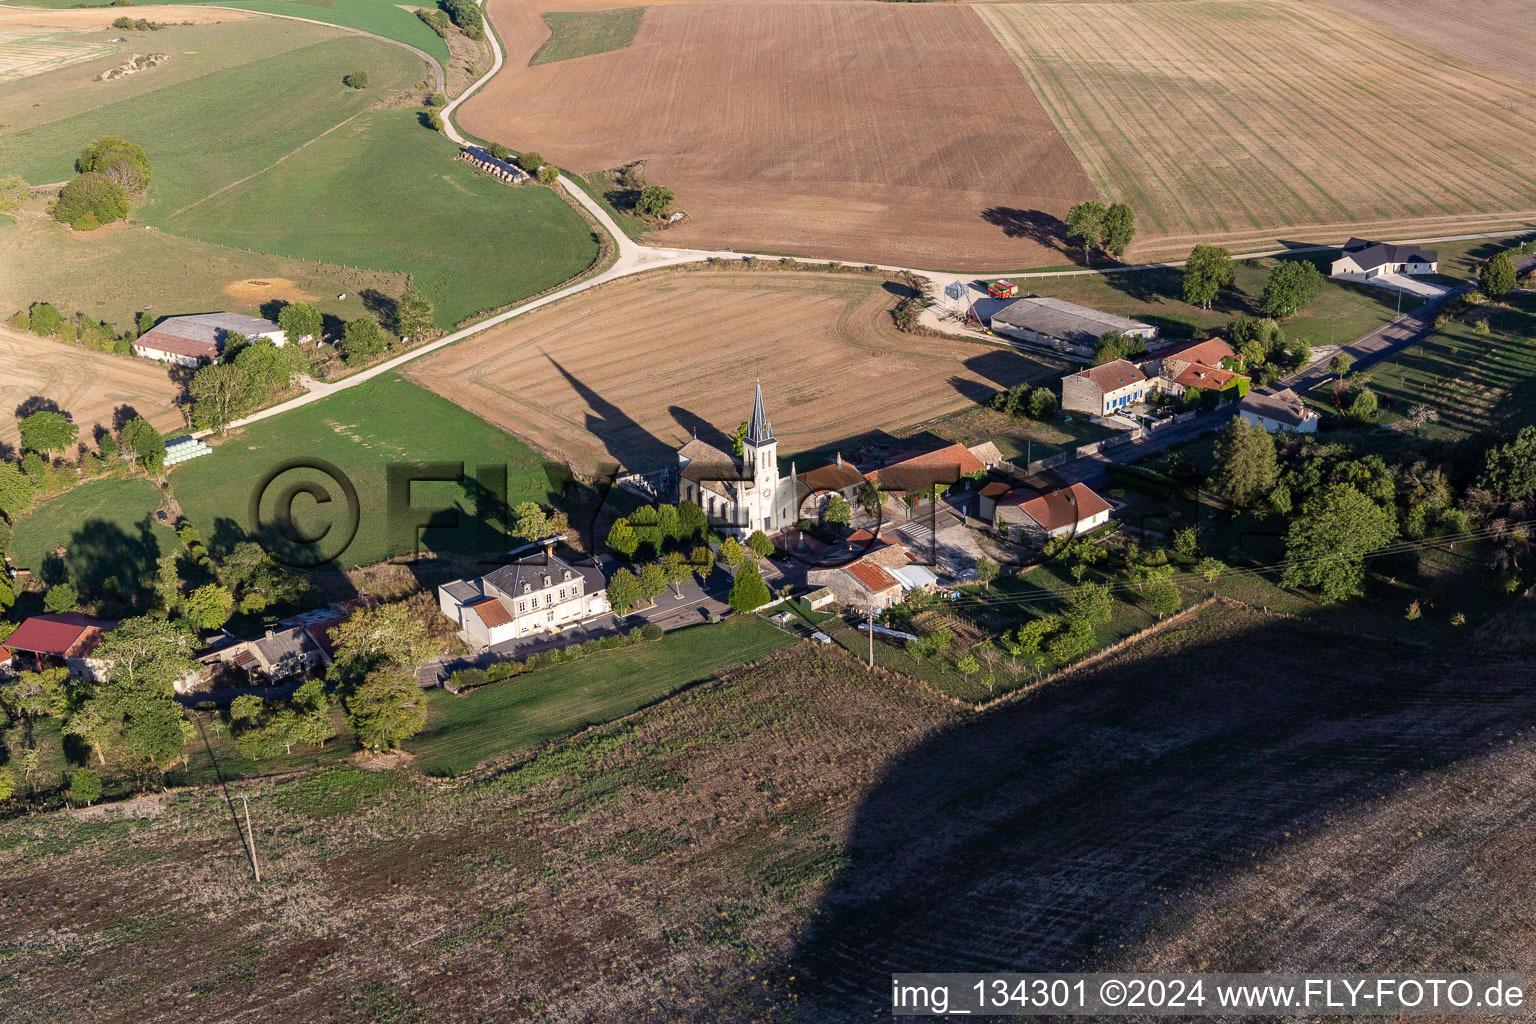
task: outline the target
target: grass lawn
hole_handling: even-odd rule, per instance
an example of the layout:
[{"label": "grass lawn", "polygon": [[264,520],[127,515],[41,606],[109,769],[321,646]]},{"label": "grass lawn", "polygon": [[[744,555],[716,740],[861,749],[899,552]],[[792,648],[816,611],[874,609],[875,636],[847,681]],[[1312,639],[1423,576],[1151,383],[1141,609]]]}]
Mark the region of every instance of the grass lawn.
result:
[{"label": "grass lawn", "polygon": [[[1211,311],[1203,311],[1182,301],[1182,269],[1137,271],[1099,276],[1028,279],[1020,285],[1023,292],[1056,297],[1156,325],[1168,338],[1218,336],[1237,315],[1258,315],[1259,300],[1271,272],[1281,259],[1312,259],[1326,276],[1332,256],[1331,252],[1304,256],[1245,261],[1236,265],[1234,287],[1224,292]],[[1313,347],[1353,340],[1391,321],[1397,313],[1397,295],[1389,290],[1330,280],[1307,310],[1282,325],[1287,337],[1306,339]]]},{"label": "grass lawn", "polygon": [[[1536,420],[1536,312],[1536,295],[1518,294],[1503,304],[1483,306],[1453,321],[1421,343],[1367,370],[1370,385],[1387,404],[1382,421],[1397,421],[1412,405],[1423,404],[1439,412],[1439,420],[1423,429],[1428,437],[1461,438],[1485,430],[1512,430]],[[1318,388],[1310,396],[1332,413],[1328,389]],[[1487,322],[1488,334],[1479,333],[1474,325]]]},{"label": "grass lawn", "polygon": [[[413,531],[409,526],[391,540],[386,501],[388,467],[421,462],[462,462],[470,475],[480,466],[506,466],[508,501],[558,502],[564,490],[563,467],[548,467],[525,445],[434,394],[394,377],[381,377],[318,402],[253,425],[217,444],[214,454],[174,467],[170,479],[184,511],[207,539],[220,548],[257,530],[248,508],[259,481],[295,458],[313,458],[332,463],[354,483],[360,503],[356,536],[340,560],[346,566],[372,564],[394,553],[409,553]],[[502,543],[495,513],[499,501],[478,502],[471,485],[444,482],[412,486],[411,506],[421,516],[434,509],[458,509],[464,529],[427,530],[422,546],[440,550],[476,553],[498,549]],[[294,505],[294,523],[310,536],[347,517],[301,496]],[[272,495],[288,484],[316,480],[334,494],[336,486],[315,470],[284,473],[266,493]],[[302,563],[319,552],[336,553],[332,547],[301,545],[294,552]],[[261,509],[265,522],[273,515],[270,500]],[[473,530],[476,525],[490,525],[491,535]]]},{"label": "grass lawn", "polygon": [[[314,20],[344,27],[359,29],[412,45],[434,56],[443,64],[449,60],[447,44],[415,16],[414,12],[386,0],[136,0],[135,6],[151,6],[162,3],[213,3],[224,6]],[[49,8],[68,8],[78,6],[77,0],[28,0],[26,6]],[[155,20],[152,12],[140,16]]]},{"label": "grass lawn", "polygon": [[735,616],[718,625],[695,627],[667,634],[661,641],[612,650],[479,688],[465,697],[456,697],[440,689],[431,691],[427,730],[406,744],[423,773],[454,776],[494,756],[514,752],[629,713],[689,685],[706,680],[730,666],[752,660],[795,643],[796,639],[757,617]]},{"label": "grass lawn", "polygon": [[173,532],[153,519],[162,501],[156,485],[145,479],[108,478],[91,482],[40,503],[16,525],[11,545],[12,560],[17,567],[29,568],[51,583],[58,569],[47,564],[58,547],[67,550],[61,562],[70,580],[85,596],[93,596],[114,585],[126,598],[141,591],[143,575],[153,572],[157,558],[178,545]]},{"label": "grass lawn", "polygon": [[607,10],[575,12],[546,12],[541,15],[553,34],[530,58],[529,65],[550,63],[625,48],[632,41],[646,8],[642,6]]},{"label": "grass lawn", "polygon": [[406,273],[433,300],[439,326],[448,327],[481,310],[502,306],[555,285],[585,270],[597,256],[598,245],[586,223],[552,190],[537,186],[510,188],[453,159],[456,146],[421,127],[413,110],[370,111],[255,178],[167,219],[167,226],[180,233],[227,244],[343,265]]}]

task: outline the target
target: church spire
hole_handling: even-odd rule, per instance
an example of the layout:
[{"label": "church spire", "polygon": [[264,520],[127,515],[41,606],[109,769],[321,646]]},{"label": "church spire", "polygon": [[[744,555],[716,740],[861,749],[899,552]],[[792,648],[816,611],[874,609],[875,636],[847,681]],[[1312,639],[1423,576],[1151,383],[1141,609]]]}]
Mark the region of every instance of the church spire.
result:
[{"label": "church spire", "polygon": [[764,407],[760,378],[757,383],[753,411],[745,441],[755,446],[761,446],[774,442],[771,426],[768,420]]}]

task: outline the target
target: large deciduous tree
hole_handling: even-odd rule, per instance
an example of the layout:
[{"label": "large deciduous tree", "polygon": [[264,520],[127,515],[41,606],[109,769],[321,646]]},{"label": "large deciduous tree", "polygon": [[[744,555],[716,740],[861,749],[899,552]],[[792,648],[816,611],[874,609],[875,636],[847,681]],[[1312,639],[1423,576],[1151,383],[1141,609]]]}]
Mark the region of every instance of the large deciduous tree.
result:
[{"label": "large deciduous tree", "polygon": [[1316,266],[1308,260],[1289,260],[1279,263],[1272,272],[1262,294],[1260,308],[1265,316],[1283,320],[1292,316],[1308,306],[1326,284],[1326,280]]},{"label": "large deciduous tree", "polygon": [[1511,255],[1507,250],[1496,254],[1484,263],[1479,272],[1479,282],[1481,290],[1490,297],[1499,298],[1507,294],[1515,288],[1517,283],[1517,274],[1515,264]]},{"label": "large deciduous tree", "polygon": [[425,627],[411,618],[405,605],[397,603],[355,611],[349,619],[331,628],[330,633],[335,649],[332,665],[342,679],[354,680],[378,669],[393,667],[413,673],[429,655],[430,641]]},{"label": "large deciduous tree", "polygon": [[278,322],[284,333],[286,342],[290,345],[297,345],[306,340],[318,341],[321,337],[323,328],[323,318],[317,307],[308,302],[299,301],[287,304],[278,313]]},{"label": "large deciduous tree", "polygon": [[737,572],[728,600],[731,607],[737,611],[750,612],[767,603],[772,598],[755,562],[747,558]]},{"label": "large deciduous tree", "polygon": [[1230,253],[1226,248],[1205,244],[1196,245],[1187,260],[1183,274],[1183,297],[1185,302],[1209,310],[1222,289],[1232,286],[1235,278],[1235,270]]},{"label": "large deciduous tree", "polygon": [[1093,249],[1103,244],[1106,236],[1106,218],[1109,210],[1104,204],[1096,200],[1090,200],[1072,207],[1069,211],[1065,222],[1067,238],[1078,242],[1083,248],[1085,263],[1091,265]]},{"label": "large deciduous tree", "polygon": [[1240,418],[1233,418],[1222,432],[1215,449],[1217,468],[1214,478],[1214,490],[1240,507],[1251,508],[1261,503],[1274,488],[1279,476],[1279,468],[1274,440],[1264,429],[1250,425]]},{"label": "large deciduous tree", "polygon": [[76,443],[79,428],[63,413],[50,410],[41,410],[19,420],[19,429],[23,450],[49,454],[64,452]]},{"label": "large deciduous tree", "polygon": [[422,730],[426,721],[426,702],[420,687],[412,676],[398,667],[390,666],[370,671],[347,699],[348,720],[364,748],[377,752],[391,749]]},{"label": "large deciduous tree", "polygon": [[1325,602],[1341,601],[1364,593],[1364,557],[1392,543],[1399,533],[1394,507],[1378,504],[1349,484],[1332,484],[1307,500],[1289,527],[1286,552],[1287,564],[1282,576],[1284,586],[1316,587]]}]

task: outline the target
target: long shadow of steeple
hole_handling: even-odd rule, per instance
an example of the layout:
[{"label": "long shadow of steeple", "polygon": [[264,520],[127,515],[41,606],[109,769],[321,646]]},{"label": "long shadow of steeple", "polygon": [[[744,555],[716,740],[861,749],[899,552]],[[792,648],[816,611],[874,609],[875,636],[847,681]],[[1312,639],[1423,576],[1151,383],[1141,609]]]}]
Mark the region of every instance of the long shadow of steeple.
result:
[{"label": "long shadow of steeple", "polygon": [[644,471],[676,463],[676,448],[652,434],[615,404],[608,400],[564,367],[552,356],[541,350],[541,354],[556,368],[588,405],[589,411],[585,418],[585,429],[602,441],[608,453],[617,463],[632,471]]}]

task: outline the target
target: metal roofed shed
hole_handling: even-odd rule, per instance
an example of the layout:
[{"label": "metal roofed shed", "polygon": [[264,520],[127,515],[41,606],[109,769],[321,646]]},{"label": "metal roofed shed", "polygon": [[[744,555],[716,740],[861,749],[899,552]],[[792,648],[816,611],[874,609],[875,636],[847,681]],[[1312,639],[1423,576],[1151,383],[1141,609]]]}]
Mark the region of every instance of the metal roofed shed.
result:
[{"label": "metal roofed shed", "polygon": [[212,453],[212,448],[202,441],[189,435],[166,440],[164,464],[168,466],[175,465],[200,456]]},{"label": "metal roofed shed", "polygon": [[1156,326],[1054,298],[1032,296],[1017,300],[991,316],[989,326],[996,333],[1083,357],[1090,357],[1100,337],[1107,333],[1116,332],[1150,341],[1158,335]]}]

